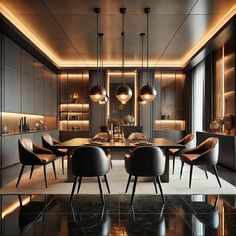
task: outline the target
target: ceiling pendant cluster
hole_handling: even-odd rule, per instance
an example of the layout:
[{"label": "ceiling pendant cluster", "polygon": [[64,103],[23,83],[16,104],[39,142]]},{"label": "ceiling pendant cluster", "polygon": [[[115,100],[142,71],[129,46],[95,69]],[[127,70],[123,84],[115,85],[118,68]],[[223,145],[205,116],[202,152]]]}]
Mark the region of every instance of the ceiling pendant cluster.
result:
[{"label": "ceiling pendant cluster", "polygon": [[123,104],[125,104],[131,99],[132,95],[132,91],[129,86],[126,85],[124,79],[124,52],[125,44],[124,46],[125,41],[124,39],[125,35],[124,26],[124,17],[126,10],[126,8],[120,8],[120,12],[122,15],[122,30],[121,34],[122,44],[122,83],[116,90],[115,95],[116,93],[116,98]]},{"label": "ceiling pendant cluster", "polygon": [[[97,102],[102,105],[107,103],[110,97],[107,96],[105,88],[99,84],[103,66],[103,33],[99,33],[98,28],[99,24],[99,20],[100,8],[95,8],[94,10],[97,15],[97,84],[93,86],[90,90],[90,98],[95,102]],[[122,15],[122,30],[121,34],[122,54],[122,85],[118,86],[115,92],[115,96],[122,104],[126,104],[131,98],[133,94],[131,88],[125,84],[124,76],[125,64],[125,38],[124,19],[126,11],[126,8],[120,8],[120,12]],[[149,81],[149,18],[150,8],[145,8],[145,12],[147,15],[147,54],[147,84],[142,87],[139,94],[138,99],[139,104],[146,104],[149,102],[154,100],[157,94],[155,88],[149,84],[148,79]],[[144,78],[143,57],[144,57],[143,52],[143,46],[145,33],[141,33],[140,35],[142,39],[142,66],[141,77]],[[99,55],[100,53],[100,69],[99,66]],[[99,46],[99,39],[100,40],[100,48]],[[101,52],[99,53],[99,47]]]},{"label": "ceiling pendant cluster", "polygon": [[[98,30],[99,20],[100,8],[95,8],[94,10],[97,15],[97,84],[90,89],[90,97],[94,102],[98,102],[105,99],[106,95],[106,91],[104,87],[100,85],[99,86],[100,78],[100,74],[102,73],[99,69],[99,41],[98,43],[99,35]],[[102,33],[100,37],[102,38],[103,34]],[[101,52],[100,55],[101,57]]]},{"label": "ceiling pendant cluster", "polygon": [[145,8],[145,12],[147,15],[147,84],[141,88],[140,92],[140,96],[143,101],[149,102],[154,100],[157,94],[155,88],[150,85],[149,85],[148,81],[149,71],[149,66],[148,62],[149,56],[149,18],[150,8]]}]

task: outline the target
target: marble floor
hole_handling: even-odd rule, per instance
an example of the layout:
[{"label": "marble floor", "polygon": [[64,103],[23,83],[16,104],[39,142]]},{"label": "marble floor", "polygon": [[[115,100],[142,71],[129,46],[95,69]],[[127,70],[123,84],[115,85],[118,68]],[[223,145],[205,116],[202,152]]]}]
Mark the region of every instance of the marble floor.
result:
[{"label": "marble floor", "polygon": [[136,195],[134,202],[133,207],[129,206],[130,195],[107,195],[105,197],[106,204],[104,208],[101,202],[99,195],[77,195],[73,200],[72,206],[68,205],[69,195],[59,195],[55,196],[49,195],[17,196],[1,195],[1,203],[7,206],[2,207],[1,228],[1,235],[96,235],[198,235],[236,235],[236,197],[231,195],[223,196],[188,195],[178,196],[170,195],[166,196],[166,204],[163,205],[160,197],[153,195]]}]

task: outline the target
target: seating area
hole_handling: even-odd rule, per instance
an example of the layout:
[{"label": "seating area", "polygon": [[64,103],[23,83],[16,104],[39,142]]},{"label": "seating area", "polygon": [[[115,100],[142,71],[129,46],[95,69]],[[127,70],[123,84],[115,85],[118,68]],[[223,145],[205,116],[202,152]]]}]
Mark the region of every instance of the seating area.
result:
[{"label": "seating area", "polygon": [[192,235],[236,235],[235,225],[236,189],[236,0],[172,0],[106,1],[58,0],[31,1],[1,0],[0,7],[0,209],[0,235]]}]

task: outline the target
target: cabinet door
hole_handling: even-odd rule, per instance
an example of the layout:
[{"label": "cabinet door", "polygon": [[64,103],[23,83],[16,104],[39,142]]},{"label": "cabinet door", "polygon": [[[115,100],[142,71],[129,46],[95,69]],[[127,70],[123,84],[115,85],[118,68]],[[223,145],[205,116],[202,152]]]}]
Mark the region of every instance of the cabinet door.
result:
[{"label": "cabinet door", "polygon": [[54,130],[50,131],[50,134],[54,139],[59,140],[59,130]]},{"label": "cabinet door", "polygon": [[36,143],[37,144],[41,146],[42,146],[42,137],[43,135],[49,133],[47,134],[51,134],[48,132],[39,132],[34,134],[34,139]]},{"label": "cabinet door", "polygon": [[53,73],[52,74],[52,82],[51,86],[52,84],[51,89],[51,115],[56,116],[57,116],[58,107],[57,104],[57,80],[58,82],[57,77],[57,75]]},{"label": "cabinet door", "polygon": [[44,94],[43,92],[44,96],[44,115],[51,115],[51,72],[48,68],[44,67]]},{"label": "cabinet door", "polygon": [[15,164],[19,162],[18,142],[18,140],[20,137],[20,135],[11,135],[13,136],[8,136],[2,137],[2,168],[5,167]]},{"label": "cabinet door", "polygon": [[34,88],[33,77],[29,75],[23,74],[22,73],[21,88],[22,93],[21,98],[21,109],[22,113],[30,113],[30,114],[34,113]]},{"label": "cabinet door", "polygon": [[7,65],[5,65],[5,70],[4,89],[5,96],[4,107],[4,111],[9,112],[20,112],[21,105],[20,100],[21,102],[20,95],[20,72],[17,70]]},{"label": "cabinet door", "polygon": [[36,60],[34,62],[34,113],[39,115],[43,115],[44,113],[44,79],[43,68],[43,64]]}]

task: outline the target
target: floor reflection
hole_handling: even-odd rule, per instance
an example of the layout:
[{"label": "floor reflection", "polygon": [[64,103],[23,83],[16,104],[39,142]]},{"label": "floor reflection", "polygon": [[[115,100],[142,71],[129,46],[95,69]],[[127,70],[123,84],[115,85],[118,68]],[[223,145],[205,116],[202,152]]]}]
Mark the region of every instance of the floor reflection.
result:
[{"label": "floor reflection", "polygon": [[129,204],[129,195],[105,195],[107,205],[101,205],[97,199],[100,195],[84,195],[76,196],[72,206],[68,205],[69,199],[69,195],[57,195],[53,196],[49,195],[1,195],[1,235],[236,235],[236,197],[233,195],[210,196],[206,195],[188,195],[182,196],[170,195],[166,196],[166,205],[162,204],[161,198],[155,195],[137,195],[135,203],[132,208]]}]

